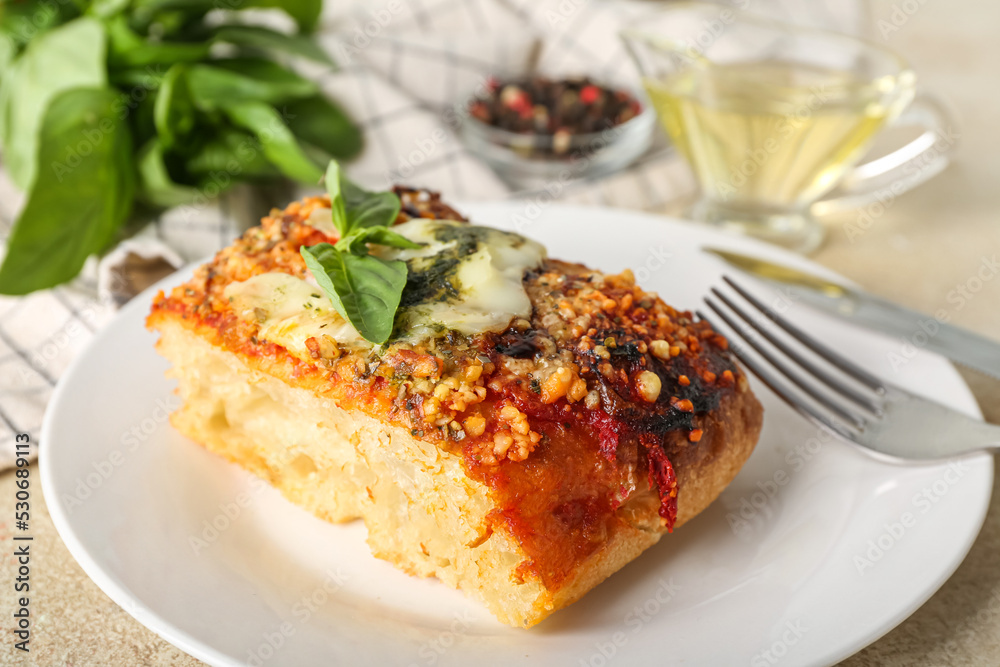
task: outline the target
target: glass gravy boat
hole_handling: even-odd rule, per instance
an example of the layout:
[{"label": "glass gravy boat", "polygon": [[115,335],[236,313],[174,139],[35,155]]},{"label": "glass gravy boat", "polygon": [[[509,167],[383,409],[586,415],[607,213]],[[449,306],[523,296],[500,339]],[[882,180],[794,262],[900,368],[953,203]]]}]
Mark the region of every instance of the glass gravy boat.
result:
[{"label": "glass gravy boat", "polygon": [[[642,76],[648,95],[674,145],[691,167],[702,195],[690,212],[694,219],[742,232],[804,253],[820,246],[825,231],[812,214],[856,207],[908,190],[942,170],[954,145],[951,121],[941,104],[915,92],[915,76],[901,57],[877,44],[842,34],[781,24],[727,6],[699,3],[679,3],[663,7],[627,27],[621,35]],[[921,125],[923,134],[881,158],[858,165],[876,135],[889,123]]]}]

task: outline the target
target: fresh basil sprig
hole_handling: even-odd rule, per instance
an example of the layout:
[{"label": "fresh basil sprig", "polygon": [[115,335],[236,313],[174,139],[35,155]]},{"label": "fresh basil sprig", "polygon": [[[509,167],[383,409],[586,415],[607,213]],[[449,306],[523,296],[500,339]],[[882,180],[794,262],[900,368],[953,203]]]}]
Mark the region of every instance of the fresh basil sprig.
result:
[{"label": "fresh basil sprig", "polygon": [[[24,294],[35,288],[36,266],[45,265],[50,280],[55,283],[72,279],[80,270],[88,256],[105,248],[115,236],[121,221],[131,210],[135,176],[130,168],[132,145],[127,126],[116,113],[117,94],[102,88],[72,88],[55,96],[41,121],[38,157],[40,166],[64,165],[73,159],[79,160],[74,169],[66,169],[60,178],[35,178],[20,219],[34,224],[16,224],[8,240],[8,254],[0,269],[0,285],[5,293]],[[99,135],[103,138],[85,155],[75,154],[78,137]]]},{"label": "fresh basil sprig", "polygon": [[[314,83],[289,67],[288,58],[305,58],[331,67],[331,59],[309,34],[318,21],[323,0],[169,0],[0,0],[0,143],[4,170],[28,198],[7,240],[0,271],[0,294],[23,294],[61,284],[77,275],[89,256],[103,252],[131,230],[129,222],[146,220],[155,209],[202,202],[240,183],[269,182],[284,178],[315,185],[329,159],[348,159],[360,152],[363,136],[347,114]],[[227,11],[266,7],[281,10],[298,25],[277,30],[247,23],[236,11],[217,12],[222,5]]]},{"label": "fresh basil sprig", "polygon": [[391,230],[400,210],[399,198],[393,192],[368,192],[344,177],[336,161],[331,161],[326,173],[326,184],[330,196],[333,223],[341,237],[335,245],[327,243],[301,247],[300,252],[307,266],[338,312],[368,341],[378,345],[384,344],[391,334],[395,316],[407,278],[407,264],[400,260],[386,260],[369,254],[368,243],[404,249],[417,249],[420,245]]}]

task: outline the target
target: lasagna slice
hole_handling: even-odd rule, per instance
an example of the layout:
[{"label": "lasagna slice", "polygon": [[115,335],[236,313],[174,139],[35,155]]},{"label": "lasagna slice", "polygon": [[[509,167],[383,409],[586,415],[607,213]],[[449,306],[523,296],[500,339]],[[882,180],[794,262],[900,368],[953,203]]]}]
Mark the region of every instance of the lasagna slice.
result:
[{"label": "lasagna slice", "polygon": [[763,414],[720,334],[636,285],[631,272],[613,275],[547,257],[544,247],[522,236],[470,224],[431,192],[396,188],[402,207],[393,230],[422,245],[419,250],[379,249],[407,264],[408,276],[391,337],[384,345],[372,346],[338,314],[305,265],[299,247],[336,242],[328,197],[309,198],[272,213],[195,273],[190,281],[156,297],[147,324],[161,334],[156,348],[171,362],[183,405],[171,418],[184,435],[268,481],[294,503],[331,522],[364,519],[372,552],[414,576],[433,576],[481,601],[504,623],[528,628],[578,598],[711,503],[736,474],[755,446]]}]

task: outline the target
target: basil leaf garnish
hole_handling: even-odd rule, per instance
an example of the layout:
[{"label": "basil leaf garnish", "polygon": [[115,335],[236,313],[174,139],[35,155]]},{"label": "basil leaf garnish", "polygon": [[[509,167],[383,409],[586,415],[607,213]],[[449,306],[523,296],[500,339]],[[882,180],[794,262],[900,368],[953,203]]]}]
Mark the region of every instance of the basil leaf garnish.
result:
[{"label": "basil leaf garnish", "polygon": [[368,192],[346,179],[336,161],[331,161],[326,173],[326,183],[331,202],[333,222],[341,237],[336,245],[325,243],[300,248],[300,252],[311,272],[338,312],[368,341],[378,345],[385,344],[392,332],[395,317],[407,279],[407,264],[400,260],[386,260],[370,254],[367,245],[374,244],[412,250],[421,246],[389,228],[395,221],[400,209],[399,198],[393,192]]},{"label": "basil leaf garnish", "polygon": [[421,245],[385,227],[369,227],[355,230],[338,242],[335,247],[356,254],[367,254],[367,244],[375,244],[404,249],[418,249]]},{"label": "basil leaf garnish", "polygon": [[405,262],[398,260],[386,261],[368,254],[360,255],[338,250],[328,243],[303,248],[299,250],[310,270],[339,313],[368,341],[380,345],[388,339],[392,332],[395,314],[400,302],[402,291],[406,283],[407,269]]},{"label": "basil leaf garnish", "polygon": [[326,173],[326,182],[333,213],[333,221],[342,238],[348,236],[357,229],[376,227],[388,227],[393,224],[400,211],[400,201],[392,191],[369,192],[346,179],[336,161],[331,161]]}]

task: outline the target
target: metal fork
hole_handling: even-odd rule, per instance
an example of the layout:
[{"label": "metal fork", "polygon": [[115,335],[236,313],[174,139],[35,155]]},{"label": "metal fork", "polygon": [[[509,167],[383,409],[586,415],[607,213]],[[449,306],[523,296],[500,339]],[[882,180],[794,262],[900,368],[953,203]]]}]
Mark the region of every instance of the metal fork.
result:
[{"label": "metal fork", "polygon": [[732,297],[714,287],[704,302],[736,336],[730,335],[731,349],[747,368],[793,408],[817,424],[852,442],[879,453],[904,459],[919,460],[944,459],[977,452],[994,452],[1000,450],[1000,427],[987,424],[882,380],[815,339],[785,319],[730,278],[722,278],[738,297]]}]

